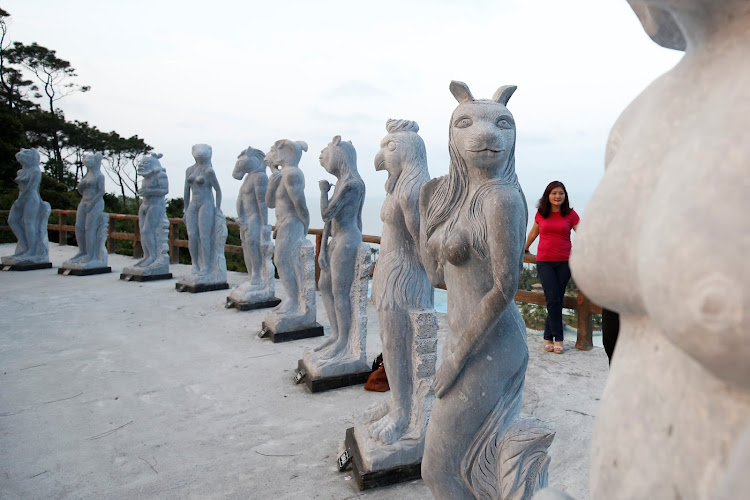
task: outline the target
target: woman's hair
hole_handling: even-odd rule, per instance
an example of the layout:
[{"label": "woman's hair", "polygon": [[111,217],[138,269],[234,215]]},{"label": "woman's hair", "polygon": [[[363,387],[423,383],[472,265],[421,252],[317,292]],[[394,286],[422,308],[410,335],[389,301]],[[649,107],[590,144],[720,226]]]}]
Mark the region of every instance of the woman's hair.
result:
[{"label": "woman's hair", "polygon": [[548,218],[551,212],[551,205],[549,197],[552,190],[558,187],[562,188],[565,193],[565,198],[561,207],[561,214],[563,217],[568,215],[571,210],[569,203],[569,199],[567,191],[563,183],[559,181],[553,181],[548,184],[545,190],[537,205],[538,212],[544,219]]}]

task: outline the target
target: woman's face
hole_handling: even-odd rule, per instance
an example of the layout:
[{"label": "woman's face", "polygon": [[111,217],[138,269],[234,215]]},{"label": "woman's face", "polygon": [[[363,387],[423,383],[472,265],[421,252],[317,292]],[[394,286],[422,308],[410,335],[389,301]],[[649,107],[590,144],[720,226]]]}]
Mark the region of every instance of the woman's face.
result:
[{"label": "woman's face", "polygon": [[565,190],[561,187],[556,187],[550,192],[549,196],[549,200],[552,206],[557,208],[561,207],[565,200]]}]

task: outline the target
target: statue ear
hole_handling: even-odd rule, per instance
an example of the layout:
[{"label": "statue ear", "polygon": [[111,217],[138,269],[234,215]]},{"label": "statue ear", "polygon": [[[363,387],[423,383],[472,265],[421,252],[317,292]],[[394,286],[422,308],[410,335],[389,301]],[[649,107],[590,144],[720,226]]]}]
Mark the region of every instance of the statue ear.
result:
[{"label": "statue ear", "polygon": [[497,89],[492,98],[493,101],[500,103],[506,106],[510,98],[513,94],[517,88],[517,86],[510,85],[506,85]]},{"label": "statue ear", "polygon": [[291,140],[286,139],[279,141],[281,143],[277,143],[281,149],[285,147],[288,148],[293,151],[294,151],[294,144]]},{"label": "statue ear", "polygon": [[465,83],[458,81],[451,81],[449,88],[451,92],[458,102],[461,103],[471,102],[475,100],[474,99],[468,87]]},{"label": "statue ear", "polygon": [[159,154],[153,154],[153,155],[157,160],[163,157],[163,154],[161,153],[157,153]]},{"label": "statue ear", "polygon": [[298,141],[294,141],[301,147],[302,151],[306,152],[308,149],[308,145],[305,141],[300,140]]},{"label": "statue ear", "polygon": [[96,157],[98,161],[101,161],[103,157],[103,153],[101,152],[97,152],[96,154],[95,152],[95,157]]},{"label": "statue ear", "polygon": [[338,135],[333,138],[332,143],[333,146],[338,146],[341,141],[341,137],[342,136]]}]

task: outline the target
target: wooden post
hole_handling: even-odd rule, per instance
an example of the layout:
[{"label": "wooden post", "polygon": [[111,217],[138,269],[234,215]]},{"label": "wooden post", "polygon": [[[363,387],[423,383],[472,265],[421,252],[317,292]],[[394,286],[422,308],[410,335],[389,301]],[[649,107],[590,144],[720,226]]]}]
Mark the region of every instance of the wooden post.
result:
[{"label": "wooden post", "polygon": [[65,221],[65,217],[62,212],[58,212],[58,223],[59,227],[58,232],[58,246],[67,246],[67,231],[63,230],[63,225]]},{"label": "wooden post", "polygon": [[593,331],[593,325],[592,314],[593,304],[584,294],[579,293],[577,300],[578,325],[577,326],[577,339],[575,347],[580,350],[589,350],[593,348],[593,343],[592,339]]},{"label": "wooden post", "polygon": [[315,254],[315,281],[316,289],[318,289],[318,285],[320,274],[320,268],[318,262],[322,240],[322,234],[316,233]]},{"label": "wooden post", "polygon": [[177,224],[170,220],[169,233],[169,246],[170,260],[170,264],[175,264],[179,263],[179,247],[175,246],[175,241],[177,238]]},{"label": "wooden post", "polygon": [[107,246],[107,250],[109,254],[115,253],[116,247],[116,241],[113,237],[115,230],[115,221],[117,220],[111,217],[109,219],[108,225]]},{"label": "wooden post", "polygon": [[133,257],[139,259],[143,257],[143,252],[140,235],[139,218],[134,218],[134,234],[135,238],[133,242]]}]

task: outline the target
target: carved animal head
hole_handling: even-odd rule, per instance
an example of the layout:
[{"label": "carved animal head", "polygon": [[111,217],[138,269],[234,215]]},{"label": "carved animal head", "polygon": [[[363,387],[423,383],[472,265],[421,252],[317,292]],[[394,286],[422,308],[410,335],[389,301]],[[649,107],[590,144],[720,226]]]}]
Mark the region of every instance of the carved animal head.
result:
[{"label": "carved animal head", "polygon": [[265,156],[265,164],[270,167],[282,166],[297,166],[301,158],[303,152],[308,151],[308,146],[306,142],[302,141],[292,141],[287,139],[283,139],[275,142],[269,151]]},{"label": "carved animal head", "polygon": [[246,173],[262,171],[265,169],[264,159],[265,155],[262,151],[249,147],[247,149],[242,151],[239,155],[232,174],[235,179],[241,180]]},{"label": "carved animal head", "polygon": [[17,153],[16,153],[15,157],[20,164],[24,167],[38,167],[40,163],[40,157],[39,152],[35,149],[29,149],[23,148]]},{"label": "carved animal head", "polygon": [[98,170],[101,166],[101,162],[104,155],[100,152],[97,152],[92,154],[86,154],[83,159],[83,163],[89,170],[94,169]]},{"label": "carved animal head", "polygon": [[202,160],[206,161],[211,159],[212,155],[212,149],[210,145],[204,144],[196,144],[192,146],[192,154],[196,161]]},{"label": "carved animal head", "polygon": [[389,173],[385,188],[388,193],[393,192],[401,176],[408,177],[419,174],[410,172],[414,169],[427,173],[426,152],[423,140],[418,134],[419,127],[416,122],[408,120],[397,120],[389,119],[386,124],[388,134],[381,140],[380,149],[374,159],[376,171],[385,170]]},{"label": "carved animal head", "polygon": [[158,160],[164,155],[161,154],[153,153],[143,157],[139,163],[137,169],[137,174],[145,177],[163,170],[163,168]]},{"label": "carved animal head", "polygon": [[468,168],[489,169],[497,171],[501,176],[507,171],[514,152],[516,133],[514,118],[506,106],[509,99],[515,90],[516,86],[503,86],[496,91],[491,100],[475,100],[467,85],[462,82],[453,81],[450,85],[450,90],[459,103],[452,115],[450,129],[450,150],[452,163],[460,158]]},{"label": "carved animal head", "polygon": [[351,141],[341,141],[341,136],[336,135],[332,140],[327,147],[322,150],[319,159],[320,163],[326,171],[340,179],[347,176],[353,172],[358,176],[356,161],[356,151]]}]

